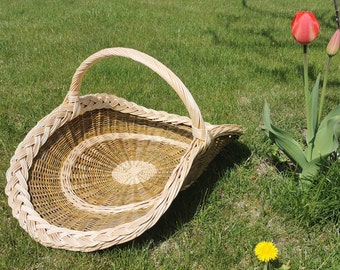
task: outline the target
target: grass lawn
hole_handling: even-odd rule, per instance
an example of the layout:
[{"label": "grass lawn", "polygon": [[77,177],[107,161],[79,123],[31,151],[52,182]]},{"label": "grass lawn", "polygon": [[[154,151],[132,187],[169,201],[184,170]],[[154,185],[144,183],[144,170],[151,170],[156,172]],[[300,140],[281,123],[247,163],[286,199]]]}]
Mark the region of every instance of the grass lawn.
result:
[{"label": "grass lawn", "polygon": [[[301,10],[313,10],[321,25],[321,34],[309,47],[310,78],[314,81],[326,62],[325,47],[336,28],[333,1],[255,0],[206,1],[192,0],[119,0],[85,1],[0,0],[0,139],[0,269],[261,269],[262,265],[254,255],[254,246],[261,241],[272,241],[279,249],[279,264],[290,262],[291,269],[340,269],[340,229],[339,225],[340,197],[339,159],[322,172],[310,190],[300,191],[295,171],[287,163],[284,156],[271,145],[261,129],[262,110],[265,99],[270,104],[273,121],[282,128],[290,131],[299,139],[305,126],[302,74],[302,47],[292,39],[290,25],[295,12]],[[86,57],[104,48],[121,46],[137,49],[155,57],[178,75],[191,92],[200,108],[205,121],[216,124],[233,123],[243,125],[245,132],[241,139],[224,150],[192,187],[180,194],[166,213],[154,227],[132,242],[100,251],[84,253],[47,248],[33,241],[13,217],[5,194],[6,178],[5,173],[16,147],[41,118],[48,114],[64,100],[75,69]],[[114,59],[97,64],[91,69],[82,86],[82,94],[102,92],[111,93],[149,108],[184,115],[188,114],[180,100],[162,80],[150,71],[125,59]],[[328,110],[339,104],[340,70],[340,59],[337,55],[332,62],[326,106]]]}]

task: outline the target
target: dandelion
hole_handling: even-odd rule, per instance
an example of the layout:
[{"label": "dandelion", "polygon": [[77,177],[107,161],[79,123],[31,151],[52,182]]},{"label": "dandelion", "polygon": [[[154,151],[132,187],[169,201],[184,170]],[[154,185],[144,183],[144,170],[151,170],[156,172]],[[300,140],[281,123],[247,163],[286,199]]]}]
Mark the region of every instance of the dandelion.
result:
[{"label": "dandelion", "polygon": [[276,259],[278,255],[278,250],[276,246],[271,242],[262,241],[257,244],[254,250],[255,254],[260,261],[265,263],[265,268],[263,269],[269,269],[269,262]]}]

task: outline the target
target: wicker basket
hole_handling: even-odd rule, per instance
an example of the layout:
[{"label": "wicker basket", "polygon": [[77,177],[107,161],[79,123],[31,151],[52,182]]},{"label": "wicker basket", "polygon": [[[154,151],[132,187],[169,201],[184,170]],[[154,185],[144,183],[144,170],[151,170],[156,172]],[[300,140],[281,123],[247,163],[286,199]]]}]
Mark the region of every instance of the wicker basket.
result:
[{"label": "wicker basket", "polygon": [[[6,175],[7,179],[6,193],[14,217],[18,219],[21,227],[29,233],[31,237],[45,246],[86,252],[101,249],[132,240],[154,225],[168,208],[178,193],[192,184],[216,155],[222,147],[234,140],[243,132],[239,125],[212,125],[203,121],[199,108],[188,90],[175,74],[157,60],[136,50],[124,48],[111,48],[99,51],[85,60],[75,72],[68,94],[62,104],[41,120],[26,136],[18,146]],[[82,79],[87,70],[98,61],[113,56],[129,58],[150,68],[164,79],[176,92],[188,110],[190,118],[148,109],[113,95],[99,94],[80,96],[80,88]]]}]

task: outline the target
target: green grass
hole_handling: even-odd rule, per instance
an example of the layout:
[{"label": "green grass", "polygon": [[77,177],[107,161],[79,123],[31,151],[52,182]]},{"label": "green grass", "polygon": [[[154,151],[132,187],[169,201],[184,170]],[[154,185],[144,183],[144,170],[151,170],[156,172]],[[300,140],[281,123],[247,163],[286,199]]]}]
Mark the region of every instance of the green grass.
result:
[{"label": "green grass", "polygon": [[[339,185],[339,160],[329,167],[329,171],[322,173],[311,190],[300,193],[293,170],[288,169],[280,171],[270,151],[270,145],[260,128],[263,103],[266,98],[270,104],[274,122],[280,127],[290,130],[298,137],[305,126],[302,85],[302,50],[289,33],[291,20],[297,10],[312,10],[321,23],[321,35],[310,47],[310,77],[314,80],[326,61],[325,48],[335,28],[333,1],[263,0],[259,6],[258,1],[139,0],[103,1],[45,1],[1,0],[0,8],[0,189],[0,269],[253,269],[261,266],[252,252],[256,243],[263,240],[273,241],[279,249],[279,262],[284,263],[290,262],[293,269],[338,269],[340,260],[339,229],[340,196]],[[193,187],[180,194],[168,211],[155,226],[133,242],[92,253],[82,253],[46,248],[32,240],[12,216],[4,190],[6,183],[5,171],[17,146],[36,122],[49,113],[62,102],[68,90],[72,75],[82,60],[100,49],[118,46],[131,47],[154,56],[176,73],[188,87],[201,109],[205,121],[217,124],[236,123],[244,126],[245,134],[218,157]],[[122,58],[95,65],[84,79],[82,94],[101,92],[112,93],[150,108],[186,115],[184,106],[164,82],[149,70]],[[339,103],[339,57],[334,57],[329,81],[327,109]]]}]

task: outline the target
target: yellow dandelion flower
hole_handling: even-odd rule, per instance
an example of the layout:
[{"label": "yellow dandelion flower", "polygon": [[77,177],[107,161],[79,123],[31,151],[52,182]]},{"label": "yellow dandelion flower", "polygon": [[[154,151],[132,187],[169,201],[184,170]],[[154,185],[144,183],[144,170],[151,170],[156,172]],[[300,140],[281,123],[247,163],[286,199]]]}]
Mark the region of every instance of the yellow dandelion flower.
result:
[{"label": "yellow dandelion flower", "polygon": [[277,258],[278,254],[278,250],[276,246],[271,242],[262,241],[257,244],[254,250],[255,254],[260,261],[264,262],[268,262]]}]

